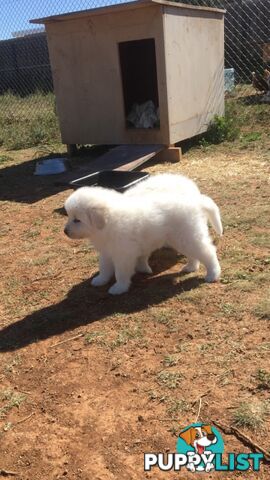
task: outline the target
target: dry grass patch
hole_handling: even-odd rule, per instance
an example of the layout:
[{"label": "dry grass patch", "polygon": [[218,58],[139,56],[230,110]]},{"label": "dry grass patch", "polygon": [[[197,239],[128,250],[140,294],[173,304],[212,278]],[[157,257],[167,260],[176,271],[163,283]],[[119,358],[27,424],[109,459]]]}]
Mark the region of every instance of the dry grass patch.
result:
[{"label": "dry grass patch", "polygon": [[171,389],[169,390],[175,389],[180,385],[182,378],[183,380],[183,375],[179,372],[169,372],[164,370],[164,371],[159,372],[157,375],[157,381],[159,385],[166,389]]},{"label": "dry grass patch", "polygon": [[265,320],[269,320],[270,318],[270,300],[269,298],[265,298],[267,299],[264,299],[255,306],[253,310],[254,314],[260,319]]},{"label": "dry grass patch", "polygon": [[262,428],[269,414],[269,403],[265,401],[256,401],[250,400],[250,402],[244,402],[240,404],[233,414],[233,422],[237,427],[241,427],[256,431]]},{"label": "dry grass patch", "polygon": [[2,419],[6,417],[10,410],[12,410],[14,407],[19,408],[22,403],[26,400],[27,396],[24,394],[12,391],[13,390],[3,390],[0,394],[0,401],[2,402],[2,406],[0,408],[0,419]]}]

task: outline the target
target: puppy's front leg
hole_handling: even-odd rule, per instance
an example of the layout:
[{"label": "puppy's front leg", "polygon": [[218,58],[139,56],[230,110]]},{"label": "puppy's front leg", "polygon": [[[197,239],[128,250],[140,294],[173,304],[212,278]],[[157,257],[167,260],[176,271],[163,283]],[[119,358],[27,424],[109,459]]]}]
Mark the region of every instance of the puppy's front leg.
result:
[{"label": "puppy's front leg", "polygon": [[108,256],[104,254],[100,254],[99,261],[99,274],[91,280],[91,285],[96,286],[100,286],[104,285],[108,283],[112,277],[114,273],[114,268],[113,263],[109,256]]},{"label": "puppy's front leg", "polygon": [[131,278],[135,272],[136,258],[130,257],[125,257],[125,255],[122,259],[118,258],[115,262],[115,271],[116,283],[109,289],[109,293],[115,295],[124,293],[128,291],[131,282]]},{"label": "puppy's front leg", "polygon": [[153,272],[151,268],[148,263],[148,258],[146,257],[140,256],[137,260],[136,267],[136,271],[139,272],[143,273],[152,274]]}]

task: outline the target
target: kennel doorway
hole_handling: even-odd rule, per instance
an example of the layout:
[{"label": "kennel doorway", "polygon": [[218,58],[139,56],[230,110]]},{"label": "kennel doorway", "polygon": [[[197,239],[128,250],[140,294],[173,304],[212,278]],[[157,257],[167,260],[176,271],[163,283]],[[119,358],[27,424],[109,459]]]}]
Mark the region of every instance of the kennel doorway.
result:
[{"label": "kennel doorway", "polygon": [[149,101],[153,103],[154,111],[157,116],[157,121],[153,123],[152,128],[160,128],[158,115],[159,109],[159,100],[156,59],[155,38],[146,38],[148,39],[120,42],[118,45],[123,94],[126,123],[126,128],[134,128],[134,125],[129,121],[130,115],[135,106],[149,105]]}]

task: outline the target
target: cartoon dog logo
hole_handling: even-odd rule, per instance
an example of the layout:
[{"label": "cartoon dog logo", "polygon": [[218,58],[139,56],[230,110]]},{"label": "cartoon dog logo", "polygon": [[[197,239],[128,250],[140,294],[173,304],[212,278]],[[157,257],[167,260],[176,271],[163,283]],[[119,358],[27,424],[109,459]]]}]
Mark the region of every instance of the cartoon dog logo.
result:
[{"label": "cartoon dog logo", "polygon": [[[217,429],[208,424],[198,423],[196,424],[191,424],[180,432],[177,444],[177,452],[180,453],[194,452],[194,454],[202,455],[206,458],[213,453],[223,453],[224,447],[223,441],[221,436]],[[213,463],[209,462],[202,462],[198,465],[195,465],[192,461],[187,464],[187,469],[193,472],[198,471],[209,471],[214,469]]]}]

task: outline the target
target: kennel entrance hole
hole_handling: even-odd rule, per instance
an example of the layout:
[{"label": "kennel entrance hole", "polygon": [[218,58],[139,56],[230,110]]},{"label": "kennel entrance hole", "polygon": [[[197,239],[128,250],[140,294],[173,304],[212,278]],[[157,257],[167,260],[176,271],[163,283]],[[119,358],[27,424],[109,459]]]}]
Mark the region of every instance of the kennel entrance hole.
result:
[{"label": "kennel entrance hole", "polygon": [[[135,104],[141,105],[151,100],[153,102],[156,112],[159,106],[156,59],[155,42],[154,38],[147,39],[137,40],[119,43],[119,53],[125,111],[125,118],[127,118]],[[132,125],[127,121],[126,126],[132,129]],[[154,128],[159,128],[158,123]]]}]

